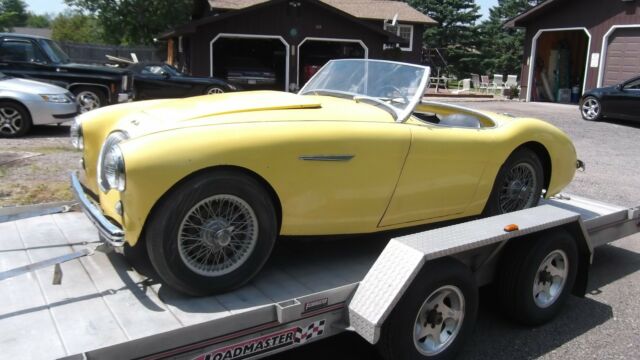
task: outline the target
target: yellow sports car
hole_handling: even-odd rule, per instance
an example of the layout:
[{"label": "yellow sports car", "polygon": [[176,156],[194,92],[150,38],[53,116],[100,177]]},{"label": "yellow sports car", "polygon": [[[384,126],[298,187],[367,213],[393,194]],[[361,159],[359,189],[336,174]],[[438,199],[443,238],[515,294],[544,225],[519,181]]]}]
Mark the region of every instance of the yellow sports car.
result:
[{"label": "yellow sports car", "polygon": [[148,252],[148,257],[164,283],[187,294],[204,295],[233,289],[251,279],[261,269],[280,235],[322,235],[370,233],[477,215],[492,215],[536,206],[541,197],[556,194],[573,179],[577,162],[574,146],[562,131],[543,121],[486,113],[455,106],[422,101],[429,74],[429,67],[377,60],[335,60],[324,66],[298,94],[264,91],[218,94],[175,100],[154,100],[105,107],[79,116],[72,129],[72,143],[83,151],[82,172],[71,176],[75,194],[107,243]]}]

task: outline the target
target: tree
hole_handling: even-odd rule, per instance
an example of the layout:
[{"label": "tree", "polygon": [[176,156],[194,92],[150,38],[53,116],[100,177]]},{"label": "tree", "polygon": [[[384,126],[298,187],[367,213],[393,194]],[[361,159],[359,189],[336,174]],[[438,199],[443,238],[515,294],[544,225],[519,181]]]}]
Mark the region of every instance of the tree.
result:
[{"label": "tree", "polygon": [[102,29],[99,25],[97,20],[94,16],[86,15],[76,11],[67,11],[60,14],[51,22],[52,32],[52,39],[59,41],[66,41],[80,43],[85,43],[98,44],[103,43]]},{"label": "tree", "polygon": [[26,5],[22,0],[0,0],[0,31],[8,31],[17,26],[25,26],[27,18]]},{"label": "tree", "polygon": [[48,28],[51,26],[51,22],[54,17],[48,14],[39,15],[41,14],[36,14],[32,12],[28,12],[27,16],[26,25],[27,27],[38,28]]},{"label": "tree", "polygon": [[64,0],[67,5],[96,16],[99,23],[104,30],[103,36],[106,42],[116,44],[152,44],[157,35],[171,28],[189,21],[191,12],[192,0],[122,0],[118,1],[108,0]]},{"label": "tree", "polygon": [[438,22],[437,26],[428,27],[424,34],[424,42],[428,48],[437,49],[444,53],[448,63],[447,70],[460,77],[476,71],[477,55],[477,41],[476,22],[481,16],[479,12],[481,8],[472,0],[408,0],[409,4]]},{"label": "tree", "polygon": [[524,49],[524,31],[520,29],[510,29],[504,28],[504,23],[508,20],[524,12],[541,1],[531,0],[498,0],[498,4],[490,9],[490,13],[489,18],[482,23],[479,28],[482,60],[481,65],[482,72],[494,74],[518,74],[520,70]]}]

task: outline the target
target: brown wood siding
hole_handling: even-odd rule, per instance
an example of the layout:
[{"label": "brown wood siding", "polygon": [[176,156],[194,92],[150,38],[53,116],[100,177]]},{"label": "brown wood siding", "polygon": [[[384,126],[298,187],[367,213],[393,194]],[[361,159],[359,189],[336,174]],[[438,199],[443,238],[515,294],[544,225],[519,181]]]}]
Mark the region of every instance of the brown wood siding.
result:
[{"label": "brown wood siding", "polygon": [[[640,24],[640,5],[637,1],[633,2],[625,2],[618,0],[568,0],[556,8],[528,21],[526,28],[524,55],[522,70],[521,74],[522,96],[526,95],[527,91],[528,77],[532,40],[539,30],[544,29],[583,27],[587,28],[591,36],[591,48],[588,57],[590,62],[591,54],[596,53],[602,54],[602,44],[604,35],[615,25]],[[597,87],[598,68],[589,67],[587,73],[586,90]]]},{"label": "brown wood siding", "polygon": [[[384,36],[364,26],[339,15],[332,11],[312,3],[303,2],[300,8],[292,8],[286,1],[269,6],[259,8],[241,15],[197,27],[196,34],[191,35],[191,73],[197,76],[209,76],[210,70],[210,42],[220,33],[267,35],[282,36],[289,45],[296,48],[296,54],[289,57],[290,64],[289,83],[295,82],[297,77],[296,59],[297,53],[297,46],[305,37],[356,39],[363,41],[368,48],[369,58],[377,59],[384,58],[383,50]],[[410,62],[419,62],[421,46],[416,46],[415,38],[419,37],[420,44],[424,26],[417,23],[414,27],[414,51],[406,53],[402,60]],[[378,22],[381,29],[383,22]],[[291,31],[295,28],[295,34]]]}]

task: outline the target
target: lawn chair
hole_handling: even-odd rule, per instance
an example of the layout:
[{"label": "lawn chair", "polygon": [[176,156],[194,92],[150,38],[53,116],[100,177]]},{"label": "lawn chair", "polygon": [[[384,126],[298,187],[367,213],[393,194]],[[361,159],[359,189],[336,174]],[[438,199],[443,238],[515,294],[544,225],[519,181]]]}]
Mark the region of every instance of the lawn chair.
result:
[{"label": "lawn chair", "polygon": [[456,94],[459,94],[463,92],[469,92],[471,89],[471,79],[464,79],[458,82],[458,89],[452,93]]},{"label": "lawn chair", "polygon": [[480,89],[481,82],[480,81],[480,76],[477,74],[471,74],[471,80],[474,91],[479,91]]},{"label": "lawn chair", "polygon": [[485,90],[487,93],[490,85],[489,76],[487,75],[482,75],[481,78],[480,86],[480,90]]},{"label": "lawn chair", "polygon": [[508,75],[507,78],[507,80],[505,84],[505,88],[509,88],[516,87],[518,86],[517,77],[517,75]]},{"label": "lawn chair", "polygon": [[493,81],[490,87],[492,91],[500,91],[500,92],[505,88],[504,85],[504,79],[503,75],[499,74],[494,74]]}]

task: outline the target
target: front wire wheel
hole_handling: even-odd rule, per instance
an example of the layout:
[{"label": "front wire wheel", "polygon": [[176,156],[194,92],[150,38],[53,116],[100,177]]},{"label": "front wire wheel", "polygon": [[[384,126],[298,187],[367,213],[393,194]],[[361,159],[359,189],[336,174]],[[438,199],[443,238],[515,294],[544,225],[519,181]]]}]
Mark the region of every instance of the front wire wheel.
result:
[{"label": "front wire wheel", "polygon": [[237,196],[226,194],[212,196],[201,201],[192,208],[184,218],[179,228],[178,243],[179,254],[189,269],[201,275],[214,277],[227,274],[235,270],[245,262],[255,247],[258,237],[258,219],[248,203]]},{"label": "front wire wheel", "polygon": [[229,291],[242,285],[254,277],[266,262],[273,248],[278,232],[278,224],[273,200],[261,182],[239,171],[221,169],[198,174],[184,181],[163,198],[151,215],[144,235],[151,263],[164,283],[183,293],[200,296]]}]

